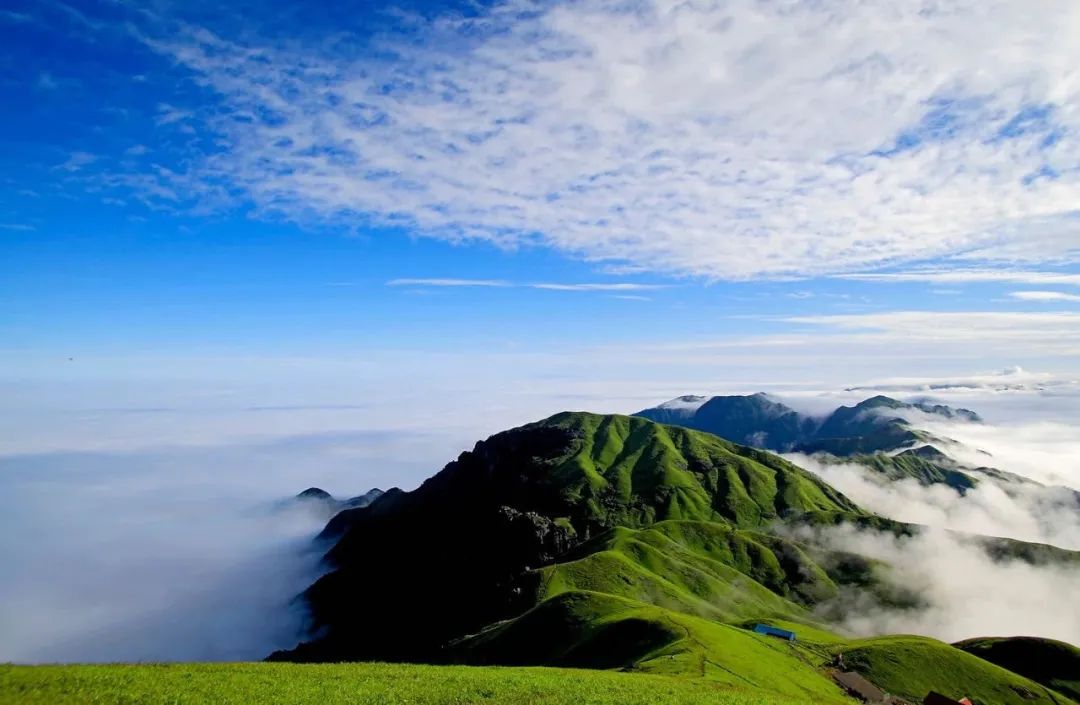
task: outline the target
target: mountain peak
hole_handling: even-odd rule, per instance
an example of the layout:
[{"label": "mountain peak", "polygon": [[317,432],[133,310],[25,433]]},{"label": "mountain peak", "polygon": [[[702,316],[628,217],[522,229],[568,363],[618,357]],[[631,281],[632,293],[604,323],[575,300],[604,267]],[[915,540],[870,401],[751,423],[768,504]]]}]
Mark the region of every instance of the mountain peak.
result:
[{"label": "mountain peak", "polygon": [[662,403],[656,408],[665,409],[697,409],[709,398],[701,395],[683,395]]},{"label": "mountain peak", "polygon": [[856,404],[854,408],[859,409],[878,408],[883,407],[895,409],[908,407],[909,405],[893,398],[883,395],[876,395]]},{"label": "mountain peak", "polygon": [[936,447],[929,444],[906,450],[898,454],[901,456],[915,456],[934,461],[951,460],[948,456]]},{"label": "mountain peak", "polygon": [[794,410],[762,391],[751,395],[732,395],[711,397],[691,408],[670,409],[663,406],[637,412],[638,416],[662,423],[678,425],[715,434],[735,442],[775,450],[789,450],[811,431],[816,424],[814,420],[800,415]]},{"label": "mountain peak", "polygon": [[319,500],[323,501],[332,499],[332,495],[321,488],[315,487],[309,487],[296,495],[296,499],[309,500]]},{"label": "mountain peak", "polygon": [[[477,443],[412,492],[391,491],[369,507],[341,512],[329,524],[321,537],[337,541],[326,557],[333,570],[305,592],[315,627],[330,635],[319,643],[336,658],[387,657],[436,653],[440,645],[527,609],[528,590],[514,590],[520,578],[615,528],[641,529],[670,519],[761,531],[776,521],[839,513],[863,517],[862,509],[812,474],[772,454],[737,445],[710,434],[630,416],[562,412],[540,421],[499,433]],[[395,620],[407,603],[414,612],[415,630],[402,630]],[[396,606],[373,618],[371,604]],[[380,580],[371,580],[372,566],[379,566]],[[439,580],[439,590],[431,591],[432,580]]]}]

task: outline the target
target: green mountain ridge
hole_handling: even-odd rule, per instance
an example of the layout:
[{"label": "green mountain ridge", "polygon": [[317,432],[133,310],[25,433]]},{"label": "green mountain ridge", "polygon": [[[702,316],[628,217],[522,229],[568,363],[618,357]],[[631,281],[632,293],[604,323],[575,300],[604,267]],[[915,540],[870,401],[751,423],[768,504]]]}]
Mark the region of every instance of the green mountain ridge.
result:
[{"label": "green mountain ridge", "polygon": [[[856,505],[811,474],[770,453],[739,446],[710,435],[630,417],[567,413],[489,437],[412,492],[389,491],[368,507],[341,512],[328,525],[322,538],[336,541],[326,557],[335,570],[317,581],[304,595],[316,627],[327,634],[312,646],[311,658],[434,658],[447,641],[531,607],[526,581],[534,580],[529,569],[548,564],[591,538],[616,527],[641,528],[669,519],[705,521],[750,528],[821,512],[863,513]],[[369,604],[408,607],[422,627],[403,636],[394,620],[371,614]],[[382,580],[372,580],[371,566],[378,566]],[[429,588],[433,580],[441,581],[437,591]]]},{"label": "green mountain ridge", "polygon": [[957,443],[914,427],[898,413],[916,412],[971,423],[982,423],[981,417],[973,411],[923,402],[907,403],[881,395],[869,398],[853,406],[841,406],[820,420],[801,414],[763,393],[753,395],[711,397],[685,396],[637,413],[641,417],[704,431],[777,452],[797,452],[814,456],[820,462],[837,465],[856,464],[890,481],[913,480],[924,486],[945,485],[963,496],[987,480],[1012,497],[1024,492],[1026,500],[1045,510],[1074,509],[1080,512],[1080,492],[1065,487],[1045,486],[1028,478],[987,466],[977,466],[961,463],[940,449],[957,447]]},{"label": "green mountain ridge", "polygon": [[924,443],[942,441],[932,435],[913,427],[900,413],[915,412],[974,423],[982,422],[974,411],[925,402],[907,403],[881,395],[869,398],[853,406],[841,406],[822,419],[805,415],[762,393],[744,396],[719,396],[710,398],[685,396],[635,414],[658,422],[674,424],[707,432],[742,443],[779,452],[828,453],[839,456],[892,451]]},{"label": "green mountain ridge", "polygon": [[[837,598],[860,590],[884,605],[918,607],[918,597],[892,588],[889,565],[804,542],[796,528],[844,524],[907,535],[921,530],[868,513],[812,474],[766,451],[735,444],[707,433],[633,417],[567,412],[483,440],[412,492],[389,490],[369,506],[341,512],[330,521],[320,539],[332,544],[325,558],[332,569],[302,595],[311,615],[312,638],[293,650],[272,655],[273,660],[316,661],[369,660],[516,666],[531,665],[618,669],[705,679],[808,702],[849,702],[827,671],[836,649],[859,649],[862,642],[832,632],[822,620],[844,603]],[[1080,559],[1069,552],[1000,539],[975,538],[990,553],[1031,562]],[[1002,670],[981,692],[992,693],[1015,684],[1035,702],[1066,702],[1039,684]],[[938,641],[924,640],[897,653],[956,650],[960,671],[983,662]],[[795,629],[801,636],[794,645],[746,629],[760,621]],[[940,673],[910,686],[945,691],[949,684]],[[891,675],[868,656],[867,664],[885,680]],[[914,453],[907,462],[930,462]]]}]

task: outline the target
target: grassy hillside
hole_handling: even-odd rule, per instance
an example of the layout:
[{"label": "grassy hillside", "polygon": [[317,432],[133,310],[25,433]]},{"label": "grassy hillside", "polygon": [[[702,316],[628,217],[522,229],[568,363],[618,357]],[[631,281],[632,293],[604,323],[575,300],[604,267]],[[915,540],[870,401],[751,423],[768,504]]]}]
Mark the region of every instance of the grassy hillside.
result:
[{"label": "grassy hillside", "polygon": [[[883,475],[890,480],[913,479],[922,485],[943,484],[953,488],[962,494],[978,485],[978,479],[969,474],[955,468],[955,463],[945,456],[936,457],[930,452],[920,449],[916,451],[907,451],[894,455],[879,453],[868,455],[855,455],[848,459]],[[922,446],[926,448],[933,450],[931,446]]]},{"label": "grassy hillside", "polygon": [[840,646],[847,667],[856,669],[887,692],[918,702],[931,689],[956,699],[967,696],[977,703],[1000,705],[1048,705],[1068,703],[1068,698],[1036,682],[952,646],[928,638],[911,636],[869,638]]},{"label": "grassy hillside", "polygon": [[[766,612],[792,614],[791,598],[805,602],[835,590],[821,572],[792,545],[745,532],[777,521],[822,514],[865,515],[855,504],[809,473],[769,453],[739,446],[711,435],[631,417],[564,412],[543,421],[495,435],[459,457],[413,492],[389,492],[367,508],[341,512],[328,526],[323,538],[337,541],[327,556],[335,568],[304,593],[315,624],[325,635],[297,652],[277,656],[297,660],[439,660],[445,643],[526,611],[561,588],[600,591],[716,618],[742,618]],[[673,520],[715,523],[727,535],[708,539],[725,544],[731,562],[688,545],[676,551],[672,537],[659,530],[604,545],[602,537],[617,528],[642,529]],[[399,619],[408,613],[411,629],[402,631]],[[540,575],[536,568],[571,563]],[[743,530],[737,536],[723,527]]]},{"label": "grassy hillside", "polygon": [[827,656],[804,647],[754,633],[746,629],[600,593],[564,592],[517,618],[455,644],[457,655],[477,663],[535,663],[597,668],[620,667],[648,673],[674,675],[756,689],[763,694],[776,694],[823,703],[845,703],[843,694],[820,668]]},{"label": "grassy hillside", "polygon": [[618,526],[561,558],[559,562],[538,570],[538,601],[574,589],[603,592],[705,617],[725,621],[776,615],[805,616],[804,607],[835,596],[837,588],[831,577],[797,544],[777,537],[713,522],[668,520],[638,531]]},{"label": "grassy hillside", "polygon": [[563,495],[572,505],[582,500],[592,516],[607,526],[641,526],[668,519],[726,520],[740,526],[760,526],[777,517],[808,512],[835,510],[860,511],[850,500],[805,471],[769,453],[734,444],[713,435],[654,423],[635,417],[566,412],[523,429],[542,428],[564,429],[574,440],[565,456],[554,461],[550,477],[562,486]]},{"label": "grassy hillside", "polygon": [[1080,648],[1055,640],[1030,637],[1013,637],[1009,638],[982,638],[966,640],[954,645],[959,649],[1026,677],[1064,694],[1080,703]]},{"label": "grassy hillside", "polygon": [[601,671],[536,668],[492,668],[374,664],[260,664],[106,665],[82,666],[0,666],[0,701],[6,705],[82,705],[92,703],[134,705],[251,705],[462,705],[470,702],[494,705],[803,705],[816,701],[787,698],[706,680]]}]

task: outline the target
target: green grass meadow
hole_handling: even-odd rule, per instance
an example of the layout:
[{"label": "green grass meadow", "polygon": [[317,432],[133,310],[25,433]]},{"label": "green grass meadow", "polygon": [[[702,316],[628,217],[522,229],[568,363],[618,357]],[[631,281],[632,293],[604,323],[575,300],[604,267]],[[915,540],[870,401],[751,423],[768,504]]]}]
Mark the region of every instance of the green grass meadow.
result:
[{"label": "green grass meadow", "polygon": [[160,664],[31,666],[0,666],[0,702],[4,705],[192,705],[210,703],[226,705],[266,704],[271,705],[452,705],[478,703],[497,705],[796,705],[813,702],[720,684],[709,680],[634,673],[565,669],[406,665],[373,663],[335,664],[240,663],[236,664]]}]

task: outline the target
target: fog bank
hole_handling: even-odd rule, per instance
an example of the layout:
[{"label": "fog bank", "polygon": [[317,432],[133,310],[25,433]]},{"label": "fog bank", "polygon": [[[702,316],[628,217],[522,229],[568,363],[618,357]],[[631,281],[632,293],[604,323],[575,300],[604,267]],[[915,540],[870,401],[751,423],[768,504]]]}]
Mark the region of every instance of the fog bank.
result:
[{"label": "fog bank", "polygon": [[890,563],[890,580],[918,595],[925,605],[914,609],[896,609],[877,603],[867,592],[845,592],[837,603],[827,605],[830,617],[839,616],[839,624],[856,634],[865,636],[904,633],[931,636],[951,642],[973,637],[1029,635],[1057,639],[1074,644],[1080,643],[1080,602],[1074,599],[1080,580],[1080,566],[1034,566],[1019,560],[995,561],[962,536],[933,528],[915,537],[899,538],[887,533],[854,530],[850,527],[832,527],[816,532],[810,540],[836,550],[851,551]]},{"label": "fog bank", "polygon": [[0,661],[31,662],[78,661],[259,660],[276,649],[294,646],[301,633],[303,615],[291,601],[318,576],[321,553],[311,542],[327,519],[316,507],[286,500],[310,485],[321,485],[341,496],[357,495],[395,475],[405,481],[435,471],[430,456],[444,455],[449,440],[415,434],[359,433],[317,435],[280,439],[270,444],[172,448],[126,453],[48,453],[0,457],[0,515],[6,528],[0,539]]},{"label": "fog bank", "polygon": [[1060,384],[1047,389],[1021,387],[1001,388],[999,376],[990,376],[997,386],[978,387],[972,380],[946,394],[911,394],[909,389],[884,389],[903,399],[924,399],[974,409],[990,420],[980,424],[948,420],[924,414],[907,415],[912,424],[948,441],[940,448],[964,465],[994,467],[1034,482],[995,483],[976,472],[968,473],[982,481],[964,495],[945,485],[923,486],[913,479],[891,481],[870,468],[847,460],[790,453],[786,458],[811,471],[867,509],[891,519],[931,527],[918,536],[902,539],[886,533],[839,528],[824,529],[809,538],[833,549],[857,552],[890,563],[892,581],[917,594],[926,605],[918,609],[896,609],[878,604],[865,593],[847,593],[840,604],[829,607],[841,616],[841,624],[858,634],[917,633],[952,641],[986,635],[1033,635],[1080,643],[1080,602],[1075,599],[1080,581],[1080,566],[1033,566],[1020,560],[996,561],[958,532],[1004,537],[1080,551],[1080,504],[1075,489],[1080,488],[1080,411],[1076,386]]}]

